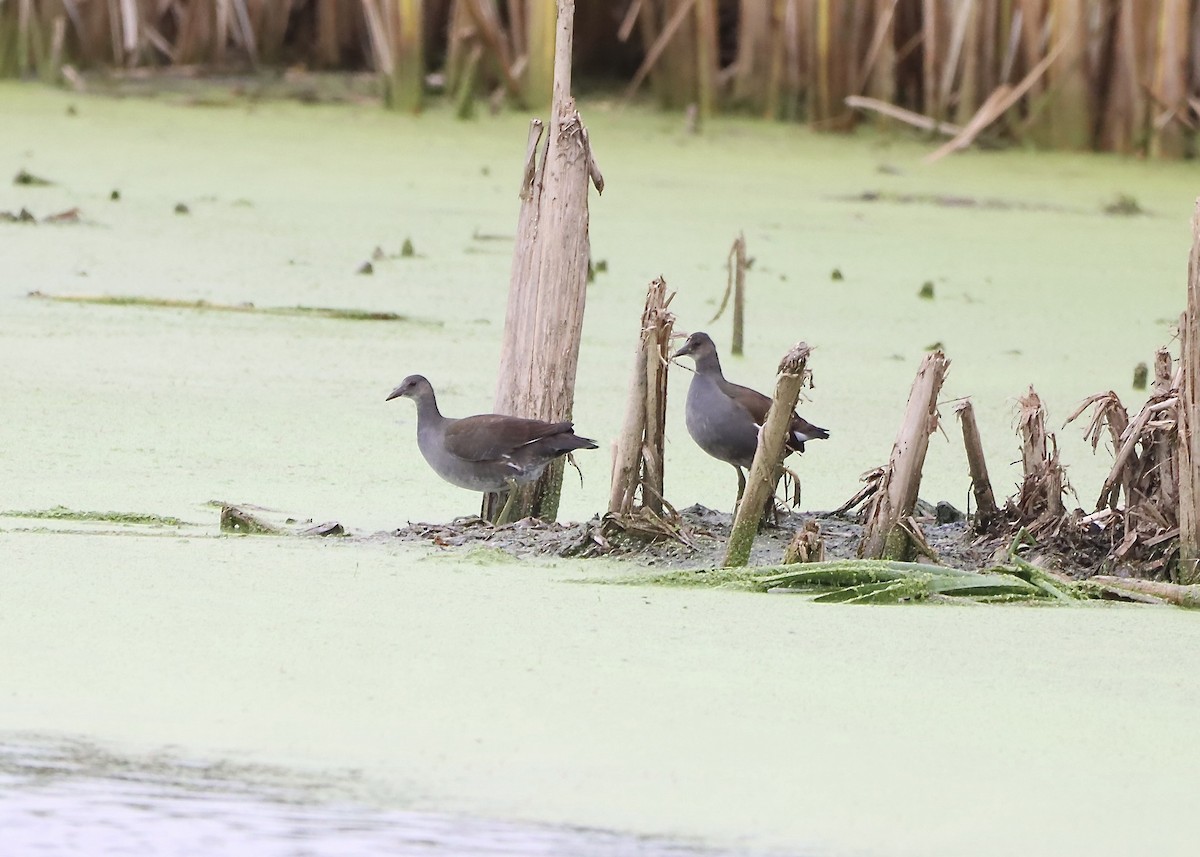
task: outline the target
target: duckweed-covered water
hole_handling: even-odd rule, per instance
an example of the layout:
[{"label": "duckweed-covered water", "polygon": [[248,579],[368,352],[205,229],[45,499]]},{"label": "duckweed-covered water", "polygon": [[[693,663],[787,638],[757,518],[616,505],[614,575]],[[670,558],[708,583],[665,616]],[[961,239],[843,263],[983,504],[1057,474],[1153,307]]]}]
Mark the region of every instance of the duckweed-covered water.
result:
[{"label": "duckweed-covered water", "polygon": [[[436,111],[415,120],[361,107],[273,104],[204,109],[166,101],[104,100],[9,85],[1,87],[0,179],[24,169],[55,182],[46,188],[0,183],[0,211],[26,209],[41,217],[78,206],[81,223],[0,225],[0,505],[5,510],[102,510],[117,520],[0,519],[0,744],[12,749],[30,732],[140,760],[169,746],[179,759],[314,771],[336,789],[297,813],[240,829],[229,821],[260,798],[241,795],[210,816],[245,853],[274,853],[279,825],[301,824],[317,853],[339,823],[347,770],[356,772],[354,822],[381,832],[366,851],[392,848],[406,812],[523,825],[582,826],[716,848],[826,854],[1191,854],[1192,841],[1167,808],[1200,785],[1200,756],[1185,735],[1200,698],[1193,672],[1200,628],[1189,613],[1147,609],[860,609],[738,593],[562,585],[607,568],[585,562],[488,563],[396,544],[216,536],[214,500],[255,503],[365,532],[473,512],[477,499],[434,480],[416,451],[410,403],[382,400],[405,374],[428,374],[451,416],[491,409],[527,119],[506,114],[463,125]],[[813,136],[802,128],[727,121],[686,137],[675,119],[593,103],[583,107],[608,187],[592,204],[592,253],[609,264],[589,289],[575,421],[602,449],[578,458],[586,480],[565,486],[563,517],[581,519],[601,509],[645,283],[661,273],[675,289],[680,329],[707,329],[727,348],[728,319],[712,324],[730,241],[744,230],[751,256],[746,357],[724,359],[729,377],[769,389],[777,359],[798,338],[813,344],[816,387],[804,414],[834,434],[799,460],[806,508],[832,508],[856,491],[858,473],[885,460],[923,349],[941,341],[953,363],[944,396],[973,395],[999,493],[1015,480],[1011,400],[1034,383],[1058,424],[1084,395],[1111,387],[1132,405],[1131,369],[1167,340],[1182,302],[1196,168],[1067,155],[974,152],[923,167],[925,145],[902,138]],[[687,372],[671,381],[667,499],[729,509],[736,480],[689,443],[680,411]],[[402,313],[411,323],[56,302],[26,298],[31,293],[121,295],[266,307],[315,306]],[[21,829],[70,836],[62,819],[109,785],[68,778],[59,792],[6,778],[0,816],[43,819]],[[946,408],[948,441],[934,440],[922,495],[966,505],[966,467]],[[1059,431],[1062,454],[1085,506],[1097,492],[1108,457],[1093,457],[1074,427]],[[1101,210],[1119,194],[1132,194],[1151,215],[1113,218]],[[376,259],[371,276],[354,273],[378,248],[396,256],[407,237],[417,256]],[[120,513],[191,521],[192,527],[123,524]],[[180,797],[167,782],[145,799],[158,809]],[[167,832],[146,848],[187,854]]]}]

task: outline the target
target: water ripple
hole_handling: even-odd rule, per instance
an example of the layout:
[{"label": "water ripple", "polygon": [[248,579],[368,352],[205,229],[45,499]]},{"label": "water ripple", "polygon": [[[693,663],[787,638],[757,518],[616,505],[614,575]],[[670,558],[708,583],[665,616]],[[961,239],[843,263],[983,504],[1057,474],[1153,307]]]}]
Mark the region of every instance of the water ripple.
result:
[{"label": "water ripple", "polygon": [[[93,857],[97,855],[265,857],[359,857],[363,855],[463,855],[467,857],[499,855],[598,857],[749,857],[749,853],[712,849],[685,842],[632,836],[604,830],[518,823],[439,813],[379,809],[344,799],[349,789],[327,779],[279,768],[191,761],[167,752],[141,757],[116,755],[86,741],[23,736],[0,741],[0,828],[6,854],[42,857]],[[352,781],[352,771],[337,776]]]}]

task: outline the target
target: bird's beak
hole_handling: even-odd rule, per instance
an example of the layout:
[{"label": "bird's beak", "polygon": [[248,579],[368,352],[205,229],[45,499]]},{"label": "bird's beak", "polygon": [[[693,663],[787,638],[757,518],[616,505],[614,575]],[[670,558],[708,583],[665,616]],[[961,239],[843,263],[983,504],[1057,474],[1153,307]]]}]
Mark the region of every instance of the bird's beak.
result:
[{"label": "bird's beak", "polygon": [[[670,356],[673,359],[688,354],[688,344],[686,341],[683,346]],[[691,335],[689,334],[677,331],[672,334],[671,338],[676,340],[681,338],[686,339]]]},{"label": "bird's beak", "polygon": [[385,401],[389,401],[400,396],[401,394],[401,387],[397,387],[386,397]]}]

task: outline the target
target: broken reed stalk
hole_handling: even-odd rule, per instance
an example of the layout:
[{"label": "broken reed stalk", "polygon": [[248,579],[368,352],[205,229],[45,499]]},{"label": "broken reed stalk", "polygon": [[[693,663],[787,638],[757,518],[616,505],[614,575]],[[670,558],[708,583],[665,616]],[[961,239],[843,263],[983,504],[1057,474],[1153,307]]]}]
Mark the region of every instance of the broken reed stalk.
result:
[{"label": "broken reed stalk", "polygon": [[[532,126],[521,193],[522,202],[516,237],[496,397],[496,412],[550,421],[570,420],[571,416],[586,292],[587,268],[590,255],[588,199],[589,179],[603,186],[591,152],[588,135],[571,94],[571,58],[575,0],[558,0],[554,95],[546,142],[540,163],[535,162],[540,129]],[[549,467],[537,482],[518,488],[513,513],[519,518],[534,514],[550,521],[556,517],[563,472],[561,459]],[[485,499],[485,517],[495,516],[503,507],[494,494]]]},{"label": "broken reed stalk", "polygon": [[1152,389],[1154,394],[1163,394],[1169,391],[1173,386],[1174,364],[1169,351],[1165,348],[1161,348],[1156,351],[1154,366],[1154,381]]},{"label": "broken reed stalk", "polygon": [[727,258],[727,285],[717,311],[708,324],[718,321],[733,297],[733,327],[731,349],[732,355],[741,356],[744,352],[744,308],[745,274],[747,267],[746,248],[744,234],[740,233],[732,245]]},{"label": "broken reed stalk", "polygon": [[914,543],[904,524],[912,515],[917,499],[929,438],[938,426],[937,398],[951,363],[940,349],[925,356],[912,386],[904,418],[878,488],[866,510],[867,523],[858,550],[859,557],[904,560],[913,555]]},{"label": "broken reed stalk", "polygon": [[643,311],[626,412],[621,432],[614,444],[614,457],[608,512],[620,516],[633,515],[639,495],[641,508],[659,517],[663,514],[665,424],[667,391],[667,370],[674,317],[667,309],[675,294],[666,294],[666,282],[660,276],[650,283]]},{"label": "broken reed stalk", "polygon": [[1018,426],[1022,441],[1023,482],[1016,502],[1020,517],[1034,535],[1048,526],[1056,525],[1065,512],[1062,497],[1064,482],[1054,434],[1046,432],[1044,407],[1034,388],[1030,386],[1028,393],[1018,400],[1019,413]]},{"label": "broken reed stalk", "polygon": [[988,530],[999,514],[988,472],[980,436],[975,417],[972,402],[968,399],[964,399],[956,405],[954,409],[961,426],[976,507],[975,530],[981,532]]},{"label": "broken reed stalk", "polygon": [[1133,578],[1124,578],[1102,575],[1096,575],[1087,579],[1087,584],[1095,584],[1120,592],[1130,592],[1148,595],[1160,600],[1183,608],[1200,609],[1200,586],[1176,584],[1164,581],[1157,581]]},{"label": "broken reed stalk", "polygon": [[1200,582],[1200,199],[1197,200],[1192,223],[1193,244],[1189,257],[1187,295],[1187,306],[1179,324],[1182,344],[1177,433],[1177,453],[1179,464],[1179,498],[1178,517],[1180,532],[1179,581],[1185,584]]},{"label": "broken reed stalk", "polygon": [[820,524],[815,520],[808,520],[792,537],[785,549],[783,560],[783,565],[810,563],[824,563],[826,559],[825,544],[820,532]]},{"label": "broken reed stalk", "polygon": [[1096,504],[1097,510],[1107,507],[1115,511],[1123,493],[1127,507],[1133,500],[1131,493],[1132,476],[1140,462],[1135,446],[1143,439],[1142,435],[1153,412],[1151,408],[1144,408],[1130,425],[1127,413],[1113,392],[1097,402],[1096,411],[1088,435],[1096,449],[1101,422],[1108,425],[1114,453],[1114,464],[1102,487]]},{"label": "broken reed stalk", "polygon": [[784,356],[779,365],[777,382],[771,406],[759,434],[757,446],[747,480],[746,488],[737,509],[724,560],[725,567],[746,565],[762,519],[762,512],[780,477],[786,438],[801,389],[809,378],[807,365],[810,349],[806,343],[800,341]]},{"label": "broken reed stalk", "polygon": [[922,130],[929,131],[935,131],[946,136],[955,136],[963,132],[962,126],[947,122],[940,122],[917,113],[874,98],[853,95],[845,98],[844,103],[849,107],[862,110],[869,110],[879,114],[905,123]]},{"label": "broken reed stalk", "polygon": [[731,253],[731,263],[733,267],[734,284],[733,289],[733,329],[731,345],[731,354],[741,356],[744,352],[744,296],[746,264],[746,247],[744,234],[740,233],[735,241]]},{"label": "broken reed stalk", "polygon": [[[1174,447],[1178,433],[1179,418],[1176,410],[1175,433],[1160,431],[1156,432],[1149,458],[1160,466],[1156,468],[1157,484],[1157,493],[1164,505],[1169,506],[1174,513],[1174,520],[1178,525],[1179,511],[1180,456],[1176,455]],[[1164,347],[1156,351],[1155,366],[1155,378],[1153,389],[1154,398],[1165,399],[1182,384],[1182,377],[1175,383],[1173,362],[1170,353]]]},{"label": "broken reed stalk", "polygon": [[959,134],[923,159],[925,163],[932,163],[959,149],[969,146],[979,134],[1002,116],[1026,94],[1034,87],[1058,57],[1064,46],[1060,41],[1015,87],[1003,83],[993,91]]}]

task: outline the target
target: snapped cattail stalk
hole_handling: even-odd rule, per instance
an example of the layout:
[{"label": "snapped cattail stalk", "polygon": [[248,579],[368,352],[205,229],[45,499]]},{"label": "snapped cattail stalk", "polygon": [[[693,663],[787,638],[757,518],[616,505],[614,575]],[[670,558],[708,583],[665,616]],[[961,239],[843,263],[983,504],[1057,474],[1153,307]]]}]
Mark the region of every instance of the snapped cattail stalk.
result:
[{"label": "snapped cattail stalk", "polygon": [[747,479],[745,491],[738,506],[726,550],[724,565],[728,567],[746,565],[762,519],[762,512],[781,476],[786,439],[801,389],[811,378],[806,365],[811,350],[805,342],[795,344],[780,362],[776,387],[768,413],[759,434],[757,446]]}]

